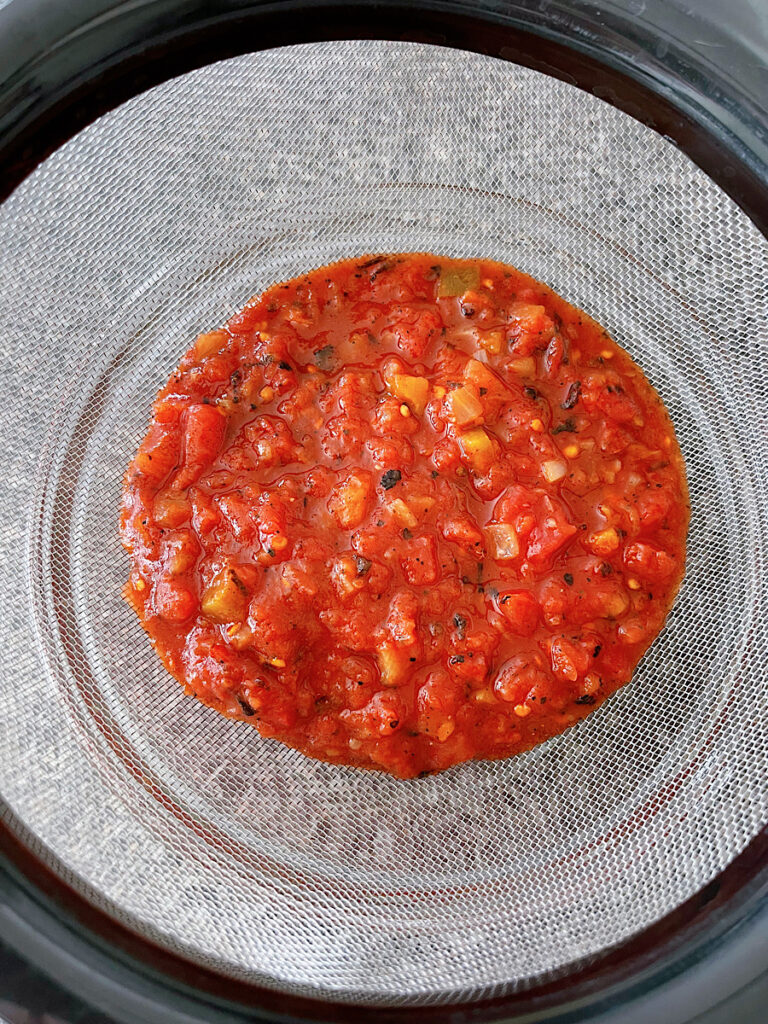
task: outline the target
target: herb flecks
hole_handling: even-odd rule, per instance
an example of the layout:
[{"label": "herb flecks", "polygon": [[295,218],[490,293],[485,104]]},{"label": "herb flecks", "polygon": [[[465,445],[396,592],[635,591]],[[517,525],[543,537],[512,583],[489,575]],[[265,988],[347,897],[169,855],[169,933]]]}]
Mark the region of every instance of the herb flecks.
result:
[{"label": "herb flecks", "polygon": [[356,554],[353,557],[356,565],[358,576],[364,576],[369,572],[372,566],[372,561],[360,555]]},{"label": "herb flecks", "polygon": [[568,418],[559,424],[552,430],[552,434],[558,434],[564,432],[570,432],[572,433],[577,431],[577,427],[573,418]]},{"label": "herb flecks", "polygon": [[396,469],[392,469],[386,471],[382,476],[380,481],[381,487],[385,490],[389,490],[395,486],[400,481],[402,477],[401,471]]},{"label": "herb flecks", "polygon": [[329,344],[313,352],[316,365],[323,370],[330,370],[335,350],[333,345]]}]

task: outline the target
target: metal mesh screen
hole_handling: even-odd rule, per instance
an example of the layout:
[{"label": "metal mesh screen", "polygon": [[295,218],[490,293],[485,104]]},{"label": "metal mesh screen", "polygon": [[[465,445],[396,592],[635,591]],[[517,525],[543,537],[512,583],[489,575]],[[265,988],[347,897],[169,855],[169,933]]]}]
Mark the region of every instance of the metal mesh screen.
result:
[{"label": "metal mesh screen", "polygon": [[[532,71],[491,59],[417,44],[356,42],[292,47],[212,65],[152,90],[99,120],[47,160],[0,209],[0,355],[5,386],[0,484],[0,686],[0,793],[24,837],[91,900],[156,941],[225,973],[291,991],[388,1004],[497,994],[618,944],[689,897],[732,859],[768,819],[765,576],[768,500],[768,373],[764,359],[768,246],[744,215],[671,144],[594,97]],[[642,365],[670,408],[686,458],[693,506],[687,578],[670,622],[633,682],[584,723],[523,756],[500,763],[473,763],[414,783],[313,762],[186,698],[164,671],[119,593],[128,565],[117,538],[117,513],[122,473],[144,430],[152,397],[197,332],[218,324],[269,283],[335,259],[379,250],[421,250],[505,260],[538,277],[596,317]]]}]

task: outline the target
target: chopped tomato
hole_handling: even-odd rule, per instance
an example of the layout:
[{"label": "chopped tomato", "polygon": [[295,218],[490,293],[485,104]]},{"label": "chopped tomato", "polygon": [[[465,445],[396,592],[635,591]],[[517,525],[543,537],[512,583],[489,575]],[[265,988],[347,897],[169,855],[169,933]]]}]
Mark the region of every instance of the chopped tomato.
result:
[{"label": "chopped tomato", "polygon": [[499,608],[513,632],[523,636],[531,636],[535,632],[539,622],[540,608],[538,603],[530,591],[509,591],[499,595],[498,602]]},{"label": "chopped tomato", "polygon": [[198,404],[190,407],[187,412],[184,439],[184,459],[182,468],[173,483],[177,490],[184,490],[197,480],[205,469],[212,464],[219,452],[224,438],[227,424],[226,418],[215,406],[208,404]]},{"label": "chopped tomato", "polygon": [[274,287],[252,301],[222,329],[201,334],[158,396],[146,435],[126,474],[120,526],[132,566],[125,594],[170,672],[204,703],[316,758],[413,777],[475,758],[507,757],[546,739],[583,717],[631,677],[637,663],[662,626],[682,579],[688,512],[684,466],[668,415],[642,372],[597,324],[525,274],[489,261],[454,261],[420,253],[346,261]]}]

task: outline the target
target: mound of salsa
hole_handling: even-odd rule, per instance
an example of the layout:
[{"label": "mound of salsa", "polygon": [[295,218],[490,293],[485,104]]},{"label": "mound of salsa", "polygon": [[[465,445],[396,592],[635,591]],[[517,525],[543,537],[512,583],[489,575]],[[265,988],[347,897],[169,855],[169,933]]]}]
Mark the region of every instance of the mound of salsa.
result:
[{"label": "mound of salsa", "polygon": [[509,757],[565,730],[629,681],[639,660],[663,626],[682,579],[689,512],[684,466],[668,413],[641,370],[596,322],[529,276],[499,263],[412,254],[348,260],[271,287],[219,329],[200,335],[156,398],[148,431],[126,474],[121,516],[122,540],[132,559],[126,595],[168,671],[199,701],[315,758],[415,778],[471,759]]}]

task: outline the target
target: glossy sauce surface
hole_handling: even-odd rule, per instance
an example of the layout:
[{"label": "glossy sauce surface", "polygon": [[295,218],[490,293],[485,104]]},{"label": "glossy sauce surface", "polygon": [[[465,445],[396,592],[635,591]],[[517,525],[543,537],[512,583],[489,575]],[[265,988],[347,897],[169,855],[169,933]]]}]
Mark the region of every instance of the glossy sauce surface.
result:
[{"label": "glossy sauce surface", "polygon": [[490,261],[456,261],[418,253],[345,261],[269,289],[218,330],[200,336],[158,396],[148,432],[126,475],[120,528],[133,565],[125,593],[169,671],[199,700],[317,758],[413,777],[470,759],[507,757],[561,732],[629,680],[638,661],[660,630],[682,580],[689,511],[683,462],[666,409],[640,370],[595,322],[531,277]]}]

